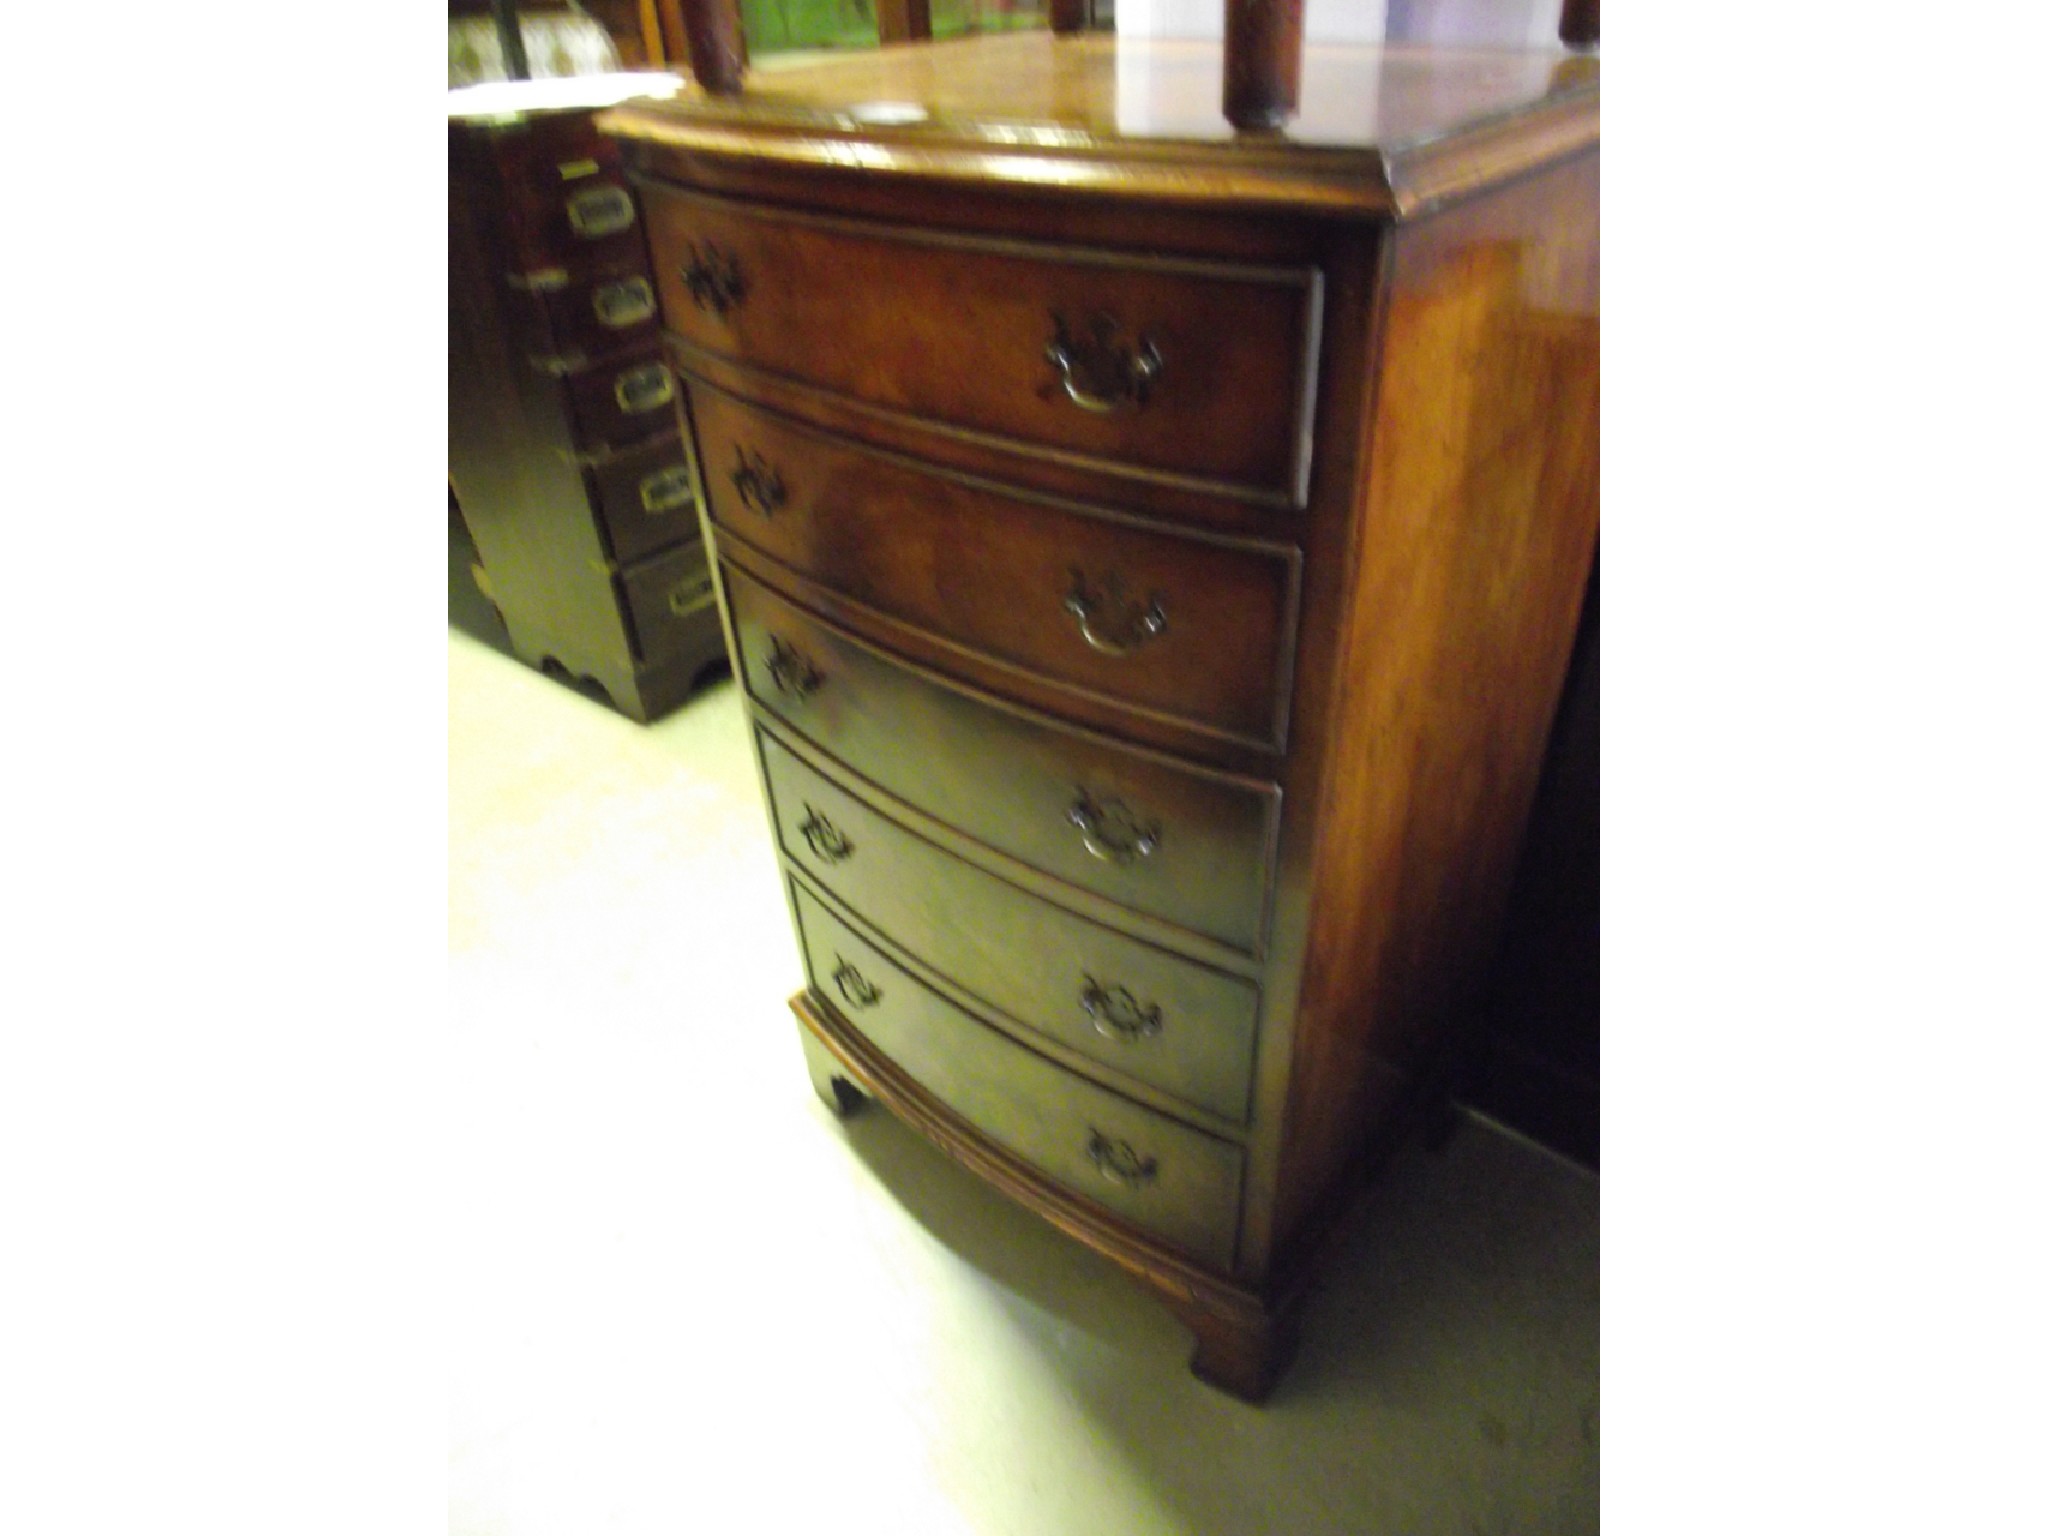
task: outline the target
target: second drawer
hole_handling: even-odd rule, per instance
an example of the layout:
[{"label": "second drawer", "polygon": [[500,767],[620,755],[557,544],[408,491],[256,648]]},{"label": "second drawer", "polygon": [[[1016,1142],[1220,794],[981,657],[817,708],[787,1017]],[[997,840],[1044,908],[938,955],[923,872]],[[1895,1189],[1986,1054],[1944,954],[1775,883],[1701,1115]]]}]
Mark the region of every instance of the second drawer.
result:
[{"label": "second drawer", "polygon": [[762,734],[760,739],[779,840],[788,857],[901,947],[1005,1015],[1109,1068],[1227,1120],[1243,1123],[1247,1113],[1259,1002],[1258,990],[1245,981],[1119,934],[1030,895],[906,830]]},{"label": "second drawer", "polygon": [[1284,669],[1291,630],[1295,560],[1290,552],[1229,546],[1135,526],[928,471],[728,398],[705,384],[691,382],[690,409],[704,457],[705,492],[714,521],[794,568],[844,594],[998,660],[1258,746],[1281,745]]}]

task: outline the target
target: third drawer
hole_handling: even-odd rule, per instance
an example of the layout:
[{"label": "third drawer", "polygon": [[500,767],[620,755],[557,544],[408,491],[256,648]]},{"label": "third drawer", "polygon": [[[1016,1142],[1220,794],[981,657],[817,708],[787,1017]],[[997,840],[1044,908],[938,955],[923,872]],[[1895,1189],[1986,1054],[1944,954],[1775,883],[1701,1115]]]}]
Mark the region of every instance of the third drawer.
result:
[{"label": "third drawer", "polygon": [[1075,886],[1251,955],[1262,952],[1268,873],[1280,807],[1277,786],[1211,771],[1066,725],[919,670],[774,594],[726,561],[721,565],[746,688],[758,703],[854,771],[967,837]]}]

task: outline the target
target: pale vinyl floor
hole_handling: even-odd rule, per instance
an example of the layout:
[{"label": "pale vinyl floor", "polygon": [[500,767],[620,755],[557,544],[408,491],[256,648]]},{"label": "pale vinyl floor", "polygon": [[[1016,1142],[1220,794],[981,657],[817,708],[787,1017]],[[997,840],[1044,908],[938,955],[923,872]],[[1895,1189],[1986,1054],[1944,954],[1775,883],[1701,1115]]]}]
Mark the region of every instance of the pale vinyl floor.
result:
[{"label": "pale vinyl floor", "polygon": [[451,627],[449,663],[451,1050],[450,1530],[460,1536],[869,1531],[895,1536],[1147,1536],[1151,1533],[1541,1536],[1598,1529],[1598,1182],[1482,1122],[1469,1120],[1443,1153],[1407,1152],[1354,1204],[1304,1310],[1301,1357],[1263,1410],[1234,1403],[1191,1378],[1184,1330],[1110,1265],[987,1189],[875,1107],[840,1123],[812,1095],[785,1002],[801,979],[736,688],[722,679],[677,713],[646,729]]}]

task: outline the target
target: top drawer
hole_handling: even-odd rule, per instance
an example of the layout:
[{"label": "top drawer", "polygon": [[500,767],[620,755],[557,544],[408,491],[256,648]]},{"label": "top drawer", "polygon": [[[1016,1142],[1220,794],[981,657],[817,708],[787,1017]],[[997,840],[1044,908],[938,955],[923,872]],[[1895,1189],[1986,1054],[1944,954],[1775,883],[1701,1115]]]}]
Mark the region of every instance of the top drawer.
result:
[{"label": "top drawer", "polygon": [[1082,467],[1164,481],[1278,506],[1300,506],[1305,496],[1321,299],[1320,275],[1312,269],[1245,266],[939,233],[737,205],[649,183],[642,194],[666,326],[686,341],[726,358],[824,388],[852,402],[1024,452],[1052,452]]},{"label": "top drawer", "polygon": [[504,205],[506,234],[518,279],[533,280],[559,270],[575,274],[632,269],[645,259],[638,206],[621,168],[617,145],[596,132],[587,114],[527,122],[494,135],[492,144]]}]

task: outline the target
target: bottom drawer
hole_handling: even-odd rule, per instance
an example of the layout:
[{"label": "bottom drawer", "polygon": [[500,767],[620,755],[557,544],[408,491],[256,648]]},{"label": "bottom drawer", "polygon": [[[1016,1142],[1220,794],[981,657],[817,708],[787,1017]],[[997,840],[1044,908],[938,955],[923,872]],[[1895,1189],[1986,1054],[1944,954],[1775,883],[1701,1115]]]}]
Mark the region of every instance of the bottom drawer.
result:
[{"label": "bottom drawer", "polygon": [[716,600],[702,542],[694,542],[672,549],[622,573],[619,579],[625,594],[637,656],[641,661],[656,661],[690,641],[700,625],[697,616]]},{"label": "bottom drawer", "polygon": [[1233,1262],[1242,1166],[1240,1150],[1084,1081],[984,1026],[918,981],[828,912],[802,885],[792,882],[811,990],[846,1018],[880,1051],[991,1140],[1075,1192],[1222,1271]]}]

